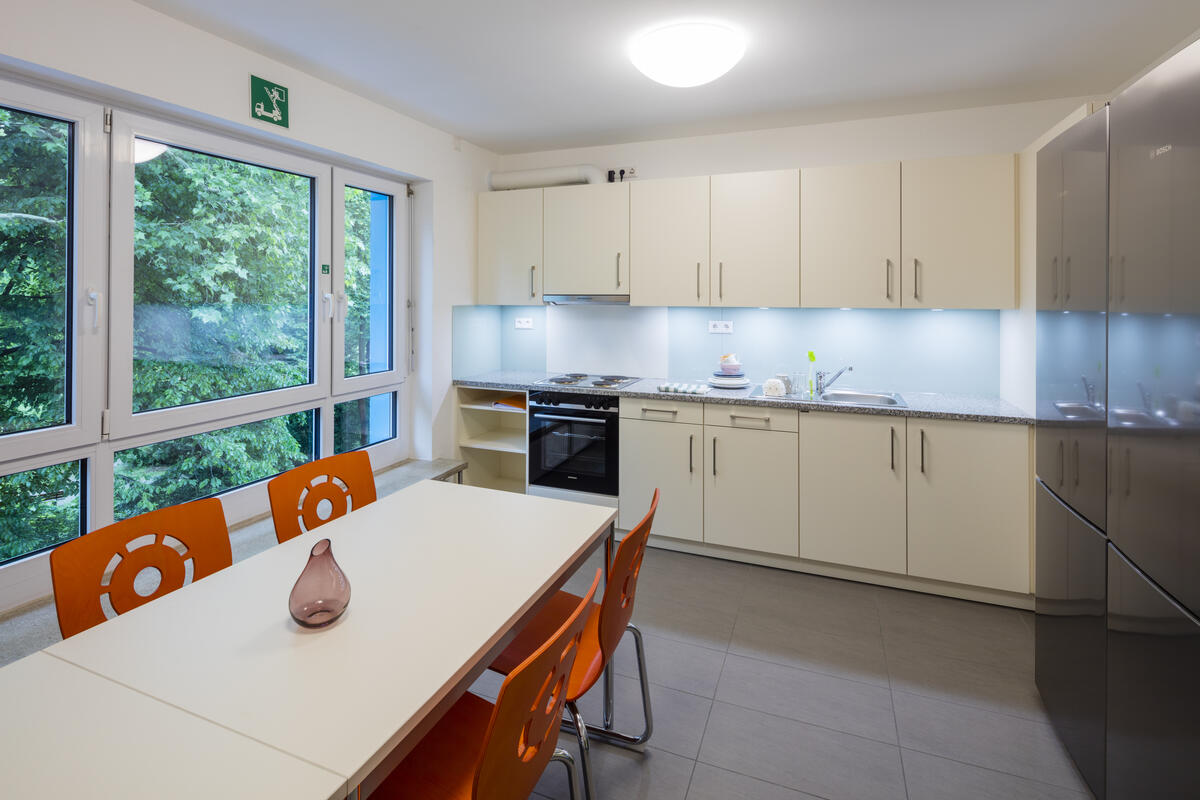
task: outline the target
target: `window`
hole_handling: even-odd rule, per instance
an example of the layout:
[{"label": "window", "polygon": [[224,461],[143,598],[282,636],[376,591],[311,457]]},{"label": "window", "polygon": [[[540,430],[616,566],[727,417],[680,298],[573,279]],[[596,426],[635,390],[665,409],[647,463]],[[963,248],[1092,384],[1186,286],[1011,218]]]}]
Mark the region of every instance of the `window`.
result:
[{"label": "window", "polygon": [[18,472],[0,477],[0,564],[55,546],[81,534],[84,517],[82,504],[85,461],[71,462]]},{"label": "window", "polygon": [[392,392],[338,403],[334,407],[334,453],[341,453],[361,448],[395,438],[396,434],[396,393]]}]

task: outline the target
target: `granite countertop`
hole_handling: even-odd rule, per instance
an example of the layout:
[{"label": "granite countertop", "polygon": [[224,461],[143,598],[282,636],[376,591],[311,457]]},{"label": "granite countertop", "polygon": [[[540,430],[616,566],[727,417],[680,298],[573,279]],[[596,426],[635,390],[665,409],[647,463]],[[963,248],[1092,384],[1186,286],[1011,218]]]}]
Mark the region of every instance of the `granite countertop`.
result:
[{"label": "granite countertop", "polygon": [[667,379],[642,379],[628,387],[617,390],[581,386],[575,387],[536,385],[538,381],[559,373],[524,371],[494,371],[452,381],[456,386],[521,391],[533,389],[544,389],[562,392],[612,395],[632,398],[760,406],[766,407],[848,413],[1017,424],[1033,424],[1033,416],[1014,405],[995,397],[955,394],[909,392],[900,393],[908,407],[889,407],[865,406],[750,395],[760,388],[757,384],[738,390],[714,389],[703,395],[693,395],[659,392],[656,388]]}]

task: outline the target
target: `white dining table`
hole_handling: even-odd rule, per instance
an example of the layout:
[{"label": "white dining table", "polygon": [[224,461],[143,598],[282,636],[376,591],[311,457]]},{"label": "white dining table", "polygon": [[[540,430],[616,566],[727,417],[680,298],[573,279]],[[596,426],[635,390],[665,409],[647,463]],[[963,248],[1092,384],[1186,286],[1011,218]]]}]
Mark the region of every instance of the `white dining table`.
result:
[{"label": "white dining table", "polygon": [[[109,733],[118,740],[143,723],[119,713],[126,704],[167,708],[199,740],[205,725],[247,741],[243,752],[227,761],[222,743],[212,736],[171,760],[148,762],[165,780],[198,770],[239,769],[241,759],[264,750],[279,756],[263,769],[289,772],[276,791],[259,791],[261,780],[226,795],[324,800],[370,786],[403,757],[514,636],[520,625],[603,543],[611,546],[615,509],[426,480],[398,492],[0,670],[0,698],[18,684],[31,659],[87,674],[87,680],[65,680],[87,711],[88,733],[96,733],[90,717],[105,716]],[[300,628],[288,614],[288,597],[314,543],[329,537],[333,554],[351,582],[352,595],[346,614],[325,629]],[[48,759],[69,770],[76,755],[47,747],[28,760],[0,767],[0,790],[10,769],[37,775]],[[15,719],[1,698],[4,729],[37,722],[38,703],[30,700]],[[97,682],[106,687],[106,699],[88,699]],[[39,725],[44,728],[65,723],[59,713]],[[173,735],[173,725],[163,724],[164,737]],[[46,679],[47,693],[58,681]]]}]

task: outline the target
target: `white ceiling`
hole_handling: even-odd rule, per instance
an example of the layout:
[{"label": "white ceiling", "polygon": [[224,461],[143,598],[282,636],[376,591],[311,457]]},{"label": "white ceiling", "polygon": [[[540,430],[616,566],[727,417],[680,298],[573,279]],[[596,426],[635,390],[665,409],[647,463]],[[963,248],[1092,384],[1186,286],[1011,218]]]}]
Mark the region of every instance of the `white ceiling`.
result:
[{"label": "white ceiling", "polygon": [[[1108,93],[1200,28],[1200,3],[1195,0],[725,0],[438,0],[434,2],[346,0],[138,0],[145,5],[240,43],[502,154],[1043,99]],[[743,27],[751,38],[744,61],[715,83],[691,89],[663,88],[639,74],[624,53],[631,34],[666,20],[716,17]]]}]

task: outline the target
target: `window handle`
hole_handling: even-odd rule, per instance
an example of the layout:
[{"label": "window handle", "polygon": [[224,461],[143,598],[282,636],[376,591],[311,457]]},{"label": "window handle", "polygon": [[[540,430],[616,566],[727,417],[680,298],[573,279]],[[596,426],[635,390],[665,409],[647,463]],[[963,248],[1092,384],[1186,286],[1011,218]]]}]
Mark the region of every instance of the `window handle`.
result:
[{"label": "window handle", "polygon": [[101,326],[102,313],[103,293],[89,287],[86,297],[86,304],[92,307],[93,312],[92,329],[94,333],[99,333]]},{"label": "window handle", "polygon": [[337,321],[344,322],[347,316],[348,304],[348,297],[344,291],[339,291],[337,297]]}]

